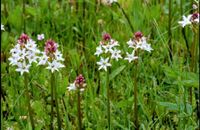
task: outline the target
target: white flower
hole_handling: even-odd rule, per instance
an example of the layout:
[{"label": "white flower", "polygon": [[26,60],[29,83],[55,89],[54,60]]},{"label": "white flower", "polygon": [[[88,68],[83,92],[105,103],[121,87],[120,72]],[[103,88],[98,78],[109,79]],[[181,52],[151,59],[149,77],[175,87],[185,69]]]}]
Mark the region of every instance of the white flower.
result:
[{"label": "white flower", "polygon": [[40,41],[44,39],[44,34],[38,34],[37,37],[38,40]]},{"label": "white flower", "polygon": [[109,43],[110,46],[112,47],[119,46],[118,41],[116,41],[112,39],[111,40]]},{"label": "white flower", "polygon": [[26,49],[24,47],[23,49],[19,51],[18,55],[20,60],[25,60],[25,58],[27,55]]},{"label": "white flower", "polygon": [[104,52],[106,53],[110,52],[110,54],[113,50],[112,51],[113,46],[109,44],[101,46],[104,48]]},{"label": "white flower", "polygon": [[99,66],[99,70],[104,69],[106,71],[107,71],[107,67],[112,65],[109,63],[108,64],[109,58],[107,58],[105,59],[101,57],[100,62],[97,62],[97,63],[100,67]]},{"label": "white flower", "polygon": [[11,57],[7,59],[10,61],[10,65],[17,65],[19,57]]},{"label": "white flower", "polygon": [[131,39],[127,42],[127,43],[130,49],[131,48],[135,48],[135,44],[136,45],[134,41]]},{"label": "white flower", "polygon": [[57,50],[55,53],[55,59],[58,61],[64,61],[63,56],[62,58],[62,53],[61,52]]},{"label": "white flower", "polygon": [[116,47],[113,51],[112,49],[111,55],[111,59],[114,59],[118,61],[119,58],[122,58],[121,53],[120,55],[121,51],[119,50],[116,49]]},{"label": "white flower", "polygon": [[48,62],[48,66],[47,69],[51,70],[52,74],[54,71],[58,71],[59,67],[60,68],[66,67],[64,65],[59,62],[58,62],[55,60],[52,61],[54,62]]},{"label": "white flower", "polygon": [[48,60],[48,56],[44,53],[46,52],[42,52],[42,56],[39,57],[39,61],[38,65],[45,65]]},{"label": "white flower", "polygon": [[28,53],[26,57],[29,61],[30,64],[33,62],[37,63],[38,56],[35,54],[35,52],[28,51],[27,53]]},{"label": "white flower", "polygon": [[133,56],[135,55],[135,51],[133,51],[130,55],[127,51],[126,55],[127,53],[127,57],[124,58],[124,59],[129,61],[129,63],[134,60],[139,58],[137,56]]},{"label": "white flower", "polygon": [[18,68],[16,70],[18,73],[19,71],[22,76],[24,72],[25,72],[29,73],[29,69],[31,65],[30,64],[26,64],[25,60],[24,62],[18,62],[17,65]]},{"label": "white flower", "polygon": [[193,15],[188,15],[187,17],[183,15],[183,21],[179,21],[178,23],[183,27],[187,26],[185,25],[190,25],[191,23],[190,19],[191,21],[191,16]]},{"label": "white flower", "polygon": [[33,51],[36,51],[37,47],[36,43],[35,45],[35,40],[34,42],[31,38],[30,41],[29,39],[25,45],[26,49]]},{"label": "white flower", "polygon": [[75,83],[75,82],[71,84],[66,88],[70,91],[72,90],[76,90],[77,89]]},{"label": "white flower", "polygon": [[136,41],[136,48],[135,46],[136,49],[141,48],[139,49],[145,50],[149,52],[150,52],[154,49],[152,49],[150,44],[147,43],[146,38],[147,37],[143,37],[138,41]]},{"label": "white flower", "polygon": [[2,23],[1,26],[1,31],[5,31],[4,25]]},{"label": "white flower", "polygon": [[97,55],[98,56],[103,53],[102,46],[100,44],[96,49],[96,51],[94,55]]}]

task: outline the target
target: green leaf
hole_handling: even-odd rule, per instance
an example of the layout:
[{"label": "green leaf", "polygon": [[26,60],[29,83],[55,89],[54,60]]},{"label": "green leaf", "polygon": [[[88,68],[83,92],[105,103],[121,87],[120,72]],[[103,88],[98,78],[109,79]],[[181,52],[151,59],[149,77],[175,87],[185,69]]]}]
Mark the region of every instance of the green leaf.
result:
[{"label": "green leaf", "polygon": [[122,66],[121,66],[116,69],[109,75],[111,81],[112,80],[116,77],[116,76],[122,72],[125,67],[125,65],[124,65]]},{"label": "green leaf", "polygon": [[15,28],[20,31],[22,26],[22,11],[20,6],[16,6],[15,10],[14,8],[13,11],[9,13],[8,20],[9,24],[10,24]]},{"label": "green leaf", "polygon": [[178,107],[177,104],[169,102],[159,102],[157,103],[161,106],[166,107],[166,109],[176,111],[178,111]]},{"label": "green leaf", "polygon": [[36,16],[36,9],[32,7],[26,7],[26,11],[27,15]]}]

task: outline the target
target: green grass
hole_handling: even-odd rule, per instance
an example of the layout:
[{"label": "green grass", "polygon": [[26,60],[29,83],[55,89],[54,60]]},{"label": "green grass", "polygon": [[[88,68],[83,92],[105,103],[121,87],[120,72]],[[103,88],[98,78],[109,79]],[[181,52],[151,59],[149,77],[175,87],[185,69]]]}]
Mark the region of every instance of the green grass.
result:
[{"label": "green grass", "polygon": [[[1,23],[5,25],[5,31],[1,32],[1,67],[2,101],[1,108],[2,130],[12,126],[16,130],[25,130],[32,129],[29,118],[22,120],[20,116],[28,116],[23,78],[19,73],[15,72],[15,68],[9,65],[8,57],[10,56],[9,51],[16,43],[16,41],[23,31],[24,27],[24,19],[26,24],[26,33],[34,39],[37,40],[37,34],[44,33],[45,39],[52,38],[58,43],[65,59],[65,67],[55,74],[60,116],[62,123],[62,128],[68,130],[78,129],[77,104],[77,96],[76,92],[70,92],[66,89],[70,82],[72,83],[78,74],[82,73],[86,80],[87,86],[86,90],[82,94],[82,102],[81,102],[83,118],[82,125],[86,130],[102,130],[107,129],[107,111],[106,88],[106,72],[98,71],[98,67],[96,63],[98,60],[94,55],[96,47],[101,39],[102,32],[109,32],[113,38],[119,41],[120,47],[124,52],[128,50],[126,42],[132,37],[134,32],[139,30],[143,32],[145,36],[149,36],[151,45],[154,50],[150,53],[144,52],[140,53],[140,57],[137,70],[138,76],[138,112],[140,129],[146,130],[153,129],[186,129],[190,130],[197,129],[199,125],[196,112],[197,110],[195,94],[199,92],[199,68],[194,72],[190,71],[190,58],[188,55],[187,48],[180,27],[177,22],[182,19],[180,8],[180,0],[173,1],[171,13],[171,27],[172,37],[171,41],[172,51],[172,62],[169,57],[168,32],[168,2],[163,0],[146,0],[147,2],[140,0],[119,0],[119,3],[126,13],[134,29],[133,33],[131,29],[127,20],[117,5],[108,6],[95,4],[95,0],[85,0],[85,16],[83,16],[83,0],[78,0],[78,10],[66,0],[50,0],[50,8],[48,5],[48,0],[27,0],[24,17],[22,9],[23,4],[21,0],[1,0]],[[120,62],[112,64],[110,79],[110,84],[111,130],[130,130],[134,129],[134,104],[133,81],[135,67],[134,64],[130,64],[126,61],[121,60]],[[29,76],[29,82],[31,93],[31,103],[34,113],[35,125],[37,130],[44,129],[48,130],[50,126],[51,102],[51,90],[49,81],[50,77],[49,71],[35,64],[31,69]],[[194,38],[194,34],[190,28],[186,27],[186,35],[190,49]],[[188,15],[191,9],[190,4],[187,0],[182,0],[183,14]],[[189,88],[193,88],[192,105],[189,99]],[[40,49],[43,49],[44,42],[37,42]],[[55,128],[57,127],[56,112],[55,110],[54,124]]]}]

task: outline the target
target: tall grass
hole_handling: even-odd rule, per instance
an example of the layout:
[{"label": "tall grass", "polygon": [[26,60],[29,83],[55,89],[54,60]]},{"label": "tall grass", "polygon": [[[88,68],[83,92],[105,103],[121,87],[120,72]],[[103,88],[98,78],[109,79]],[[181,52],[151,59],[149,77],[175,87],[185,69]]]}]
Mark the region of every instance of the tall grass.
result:
[{"label": "tall grass", "polygon": [[[140,129],[198,129],[198,117],[193,113],[197,112],[198,103],[188,103],[187,98],[193,96],[192,100],[194,101],[194,90],[198,93],[199,79],[198,57],[199,51],[198,46],[199,32],[193,34],[189,28],[183,29],[181,34],[178,22],[183,14],[188,14],[189,10],[190,1],[181,0],[180,3],[176,1],[137,1],[127,0],[126,2],[119,0],[119,5],[115,4],[108,6],[98,3],[98,1],[78,0],[72,2],[61,0],[40,0],[36,1],[2,0],[1,23],[5,25],[6,31],[1,31],[1,52],[7,57],[9,57],[9,51],[21,33],[25,32],[31,35],[33,33],[33,39],[37,39],[36,34],[44,33],[46,38],[56,39],[60,45],[65,58],[65,68],[55,75],[56,84],[53,91],[49,86],[48,80],[50,76],[47,70],[39,68],[35,65],[32,71],[29,75],[29,83],[33,95],[31,105],[33,111],[34,119],[35,129],[47,129],[55,127],[51,123],[56,116],[61,118],[55,123],[60,123],[57,128],[68,129],[74,129],[78,128],[89,129],[109,129],[109,123],[111,129],[133,129],[138,127]],[[116,73],[117,68],[126,64],[124,61],[112,65],[113,71],[109,73],[109,78],[114,77],[112,82],[107,80],[107,74],[99,73],[96,63],[98,61],[94,55],[96,45],[97,45],[103,31],[112,32],[112,37],[119,41],[122,50],[127,51],[126,43],[133,32],[138,30],[143,31],[145,35],[149,35],[150,42],[154,50],[151,54],[141,53],[142,57],[137,65],[133,67],[126,66],[125,70]],[[31,121],[19,118],[27,114],[22,110],[26,108],[26,98],[22,96],[26,91],[22,85],[23,81],[10,65],[7,60],[1,61],[2,85],[3,95],[6,99],[2,101],[2,129],[10,128],[26,130],[30,127]],[[81,95],[81,116],[77,112],[78,104],[74,103],[77,99],[74,93],[69,93],[66,89],[68,82],[73,80],[78,71],[82,71],[86,78],[87,84],[87,89]],[[57,107],[55,112],[61,114],[58,116],[53,110],[53,93],[57,94]],[[193,63],[192,72],[188,68],[188,63]],[[43,49],[42,42],[38,42],[38,46]],[[188,92],[189,88],[193,88],[193,93]],[[107,95],[110,100],[105,100],[103,97]],[[194,60],[192,61],[189,55],[189,50]],[[187,64],[183,61],[189,59]],[[80,117],[82,122],[77,122]],[[133,77],[132,74],[137,75],[137,77]],[[110,123],[108,118],[110,113]],[[10,104],[7,107],[6,103]]]}]

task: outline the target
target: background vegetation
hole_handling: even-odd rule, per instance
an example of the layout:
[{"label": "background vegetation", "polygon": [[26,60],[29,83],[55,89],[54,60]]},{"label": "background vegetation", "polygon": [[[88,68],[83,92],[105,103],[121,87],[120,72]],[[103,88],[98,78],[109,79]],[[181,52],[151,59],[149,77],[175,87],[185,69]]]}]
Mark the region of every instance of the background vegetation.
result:
[{"label": "background vegetation", "polygon": [[[182,32],[182,28],[177,24],[182,18],[182,14],[188,15],[192,10],[192,2],[185,0],[177,0],[171,1],[171,9],[169,9],[170,1],[160,0],[119,0],[119,4],[124,10],[130,20],[133,30],[132,29],[121,9],[115,3],[111,6],[101,4],[94,0],[79,0],[75,1],[61,0],[1,0],[1,23],[5,25],[5,31],[1,32],[1,63],[2,117],[2,129],[6,129],[12,126],[16,130],[31,129],[30,122],[26,117],[28,113],[25,102],[23,79],[9,64],[8,59],[9,55],[9,50],[15,45],[18,38],[24,31],[35,40],[37,39],[37,34],[44,33],[45,39],[52,38],[59,44],[65,59],[65,68],[56,74],[56,85],[58,93],[61,119],[63,129],[72,130],[77,128],[77,96],[75,92],[69,92],[66,88],[75,78],[79,73],[83,74],[86,80],[87,88],[82,95],[83,128],[87,130],[103,130],[107,128],[106,95],[105,81],[106,79],[105,73],[98,71],[97,60],[94,54],[96,47],[101,39],[102,33],[106,32],[110,33],[113,38],[119,41],[121,49],[128,51],[126,42],[132,37],[134,32],[139,31],[143,32],[145,36],[148,36],[153,49],[152,53],[142,52],[138,64],[138,110],[140,129],[164,129],[185,129],[190,130],[198,128],[197,105],[197,101],[199,93],[199,67],[198,69],[199,55],[195,65],[196,71],[191,71],[190,62],[190,52],[191,46],[194,41],[194,34],[189,27],[185,27],[185,31],[188,47]],[[126,130],[134,128],[133,103],[134,102],[133,89],[134,64],[130,64],[126,61],[121,61],[112,65],[111,82],[111,125],[113,130],[117,130],[121,129]],[[34,111],[34,117],[37,130],[44,129],[49,129],[50,121],[50,98],[49,71],[41,67],[36,66],[31,69],[29,77],[31,92],[31,105]],[[38,46],[43,50],[44,42],[37,42]],[[197,38],[198,46],[199,46],[198,36]],[[22,6],[25,5],[24,11]],[[192,87],[192,95],[190,90]]]}]

